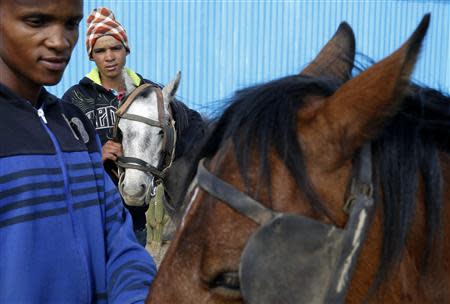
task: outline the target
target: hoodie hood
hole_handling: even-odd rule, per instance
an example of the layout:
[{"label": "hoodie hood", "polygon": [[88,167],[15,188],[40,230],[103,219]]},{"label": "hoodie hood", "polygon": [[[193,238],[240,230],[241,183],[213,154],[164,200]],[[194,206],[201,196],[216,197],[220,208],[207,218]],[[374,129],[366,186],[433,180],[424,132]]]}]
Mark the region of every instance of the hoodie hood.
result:
[{"label": "hoodie hood", "polygon": [[[101,86],[102,85],[99,71],[97,67],[95,67],[84,77],[90,80],[94,83]],[[136,87],[140,85],[141,83],[141,77],[131,69],[125,67],[124,70],[126,74],[130,77],[133,83]]]}]

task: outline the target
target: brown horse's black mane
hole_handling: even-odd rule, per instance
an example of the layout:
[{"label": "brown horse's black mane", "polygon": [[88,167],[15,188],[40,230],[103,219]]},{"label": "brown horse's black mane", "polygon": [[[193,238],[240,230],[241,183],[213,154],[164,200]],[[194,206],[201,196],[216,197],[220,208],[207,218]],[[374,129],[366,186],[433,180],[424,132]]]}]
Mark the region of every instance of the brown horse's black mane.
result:
[{"label": "brown horse's black mane", "polygon": [[[378,190],[383,189],[383,241],[380,266],[373,286],[376,290],[400,259],[407,240],[410,227],[415,211],[416,192],[420,177],[424,184],[426,205],[427,239],[427,249],[424,254],[423,272],[426,273],[428,257],[434,241],[439,235],[440,220],[442,201],[442,179],[438,151],[450,152],[450,97],[436,90],[412,84],[400,112],[392,118],[372,144],[374,160],[374,173]],[[224,112],[215,122],[205,143],[197,156],[197,160],[215,155],[225,141],[232,139],[235,145],[235,152],[242,176],[249,186],[246,174],[250,161],[250,151],[256,150],[259,156],[259,173],[260,179],[257,189],[249,194],[257,198],[259,189],[270,184],[269,149],[274,149],[313,208],[318,212],[326,212],[312,186],[307,173],[303,153],[297,138],[297,112],[305,103],[305,97],[309,95],[329,96],[338,88],[338,84],[331,80],[319,79],[295,75],[248,88],[237,92]]]},{"label": "brown horse's black mane", "polygon": [[[376,167],[380,186],[383,188],[384,200],[383,211],[383,244],[381,256],[382,263],[377,281],[378,286],[399,259],[408,237],[411,223],[416,209],[415,201],[419,177],[423,179],[425,194],[427,245],[423,255],[423,266],[421,270],[425,274],[428,266],[430,253],[433,243],[439,236],[443,192],[441,170],[438,154],[439,150],[450,153],[450,97],[436,90],[412,84],[410,93],[406,95],[401,110],[384,129],[380,135],[374,142],[374,154],[377,159]],[[416,173],[420,172],[421,176]]]}]

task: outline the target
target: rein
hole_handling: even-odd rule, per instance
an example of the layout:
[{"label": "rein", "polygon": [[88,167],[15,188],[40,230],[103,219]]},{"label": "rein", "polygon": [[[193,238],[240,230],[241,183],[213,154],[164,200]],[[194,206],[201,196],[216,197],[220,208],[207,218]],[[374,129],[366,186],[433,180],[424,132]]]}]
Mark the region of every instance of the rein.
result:
[{"label": "rein", "polygon": [[[158,86],[147,83],[138,87],[125,99],[116,112],[116,120],[113,132],[113,136],[116,141],[119,141],[119,130],[118,126],[121,119],[136,121],[152,126],[163,129],[163,142],[161,152],[161,158],[158,167],[156,167],[139,158],[120,156],[117,159],[116,163],[119,169],[119,189],[122,194],[124,174],[126,168],[134,169],[142,171],[148,175],[152,175],[155,179],[157,183],[164,181],[166,171],[171,165],[175,155],[176,137],[175,123],[170,112],[166,115],[164,111],[164,101],[162,91]],[[154,89],[157,98],[158,120],[154,120],[143,116],[127,113],[127,111],[137,96],[146,89]]]},{"label": "rein", "polygon": [[200,161],[195,181],[204,190],[260,226],[250,237],[241,256],[239,275],[242,295],[246,303],[274,303],[283,299],[282,303],[344,303],[352,275],[374,211],[371,152],[370,144],[364,144],[355,162],[357,170],[351,185],[351,192],[344,205],[344,210],[349,216],[346,226],[342,229],[299,215],[280,213],[272,210],[210,173],[204,166],[204,158]]}]

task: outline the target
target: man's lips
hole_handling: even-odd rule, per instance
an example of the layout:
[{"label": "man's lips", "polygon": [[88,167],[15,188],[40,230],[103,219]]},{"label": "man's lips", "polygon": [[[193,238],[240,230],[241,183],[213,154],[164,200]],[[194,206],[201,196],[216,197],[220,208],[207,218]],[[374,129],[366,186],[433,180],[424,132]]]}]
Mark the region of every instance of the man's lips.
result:
[{"label": "man's lips", "polygon": [[114,71],[117,67],[117,65],[111,65],[109,66],[105,66],[105,69],[108,71]]},{"label": "man's lips", "polygon": [[52,57],[44,57],[40,59],[41,63],[43,63],[46,68],[53,71],[59,71],[64,70],[69,60],[69,58],[68,57],[60,56],[54,56]]}]

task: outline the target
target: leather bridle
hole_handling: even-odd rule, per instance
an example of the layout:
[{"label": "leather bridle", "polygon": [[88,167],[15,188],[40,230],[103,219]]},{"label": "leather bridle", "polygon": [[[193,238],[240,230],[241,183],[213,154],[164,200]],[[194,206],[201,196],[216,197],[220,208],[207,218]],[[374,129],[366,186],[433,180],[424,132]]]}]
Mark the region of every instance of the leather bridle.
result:
[{"label": "leather bridle", "polygon": [[[119,189],[122,193],[125,169],[129,168],[142,171],[154,177],[156,183],[163,183],[166,171],[171,165],[175,155],[176,137],[175,122],[172,117],[172,113],[165,113],[164,108],[164,99],[161,88],[155,85],[146,83],[136,88],[121,104],[116,112],[116,120],[113,132],[113,138],[119,138],[119,130],[118,126],[121,119],[136,121],[155,127],[161,128],[163,132],[163,142],[161,152],[161,158],[157,167],[154,166],[139,158],[128,156],[119,156],[116,161],[119,171]],[[127,113],[127,111],[134,100],[143,91],[149,89],[153,90],[157,96],[158,121],[143,116]]]},{"label": "leather bridle", "polygon": [[241,290],[245,303],[274,303],[283,299],[282,303],[344,303],[352,274],[374,212],[371,152],[370,144],[365,144],[354,162],[357,170],[351,185],[350,195],[344,206],[344,211],[350,216],[344,230],[332,225],[325,224],[304,216],[275,212],[212,174],[204,167],[204,160],[200,161],[193,186],[197,186],[261,226],[250,237],[242,253],[239,272]]}]

